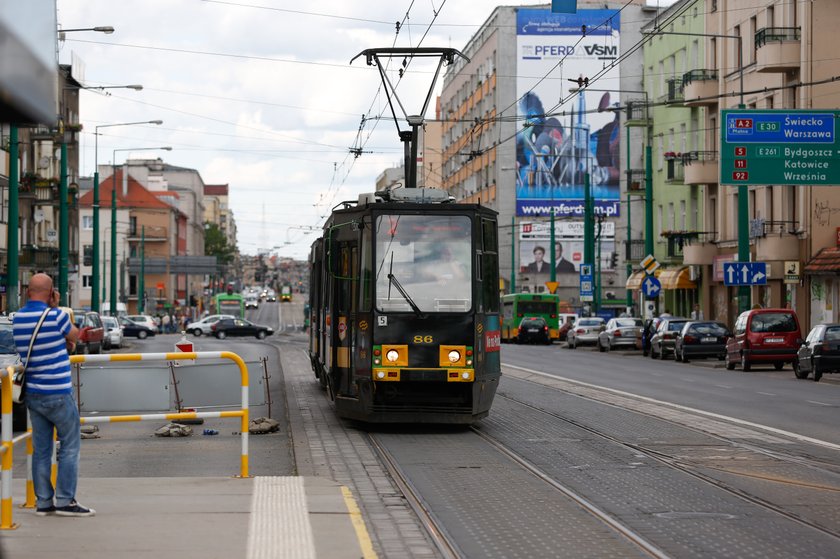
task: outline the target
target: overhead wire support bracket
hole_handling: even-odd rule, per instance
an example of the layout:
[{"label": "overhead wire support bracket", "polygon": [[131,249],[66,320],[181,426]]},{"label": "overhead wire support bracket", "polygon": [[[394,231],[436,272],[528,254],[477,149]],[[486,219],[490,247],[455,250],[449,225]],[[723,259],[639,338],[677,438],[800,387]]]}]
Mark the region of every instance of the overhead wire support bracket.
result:
[{"label": "overhead wire support bracket", "polygon": [[[469,58],[456,49],[448,48],[424,47],[410,48],[400,47],[398,48],[380,48],[366,49],[351,59],[350,63],[363,55],[368,66],[377,65],[400,139],[404,144],[405,158],[406,188],[415,188],[417,184],[416,175],[417,167],[418,131],[424,122],[424,116],[429,106],[440,71],[444,63],[448,65],[453,63],[457,55],[469,63]],[[391,82],[379,58],[392,58],[403,57],[407,59],[420,58],[432,58],[437,57],[439,61],[421,111],[415,115],[410,115],[406,110],[397,94],[395,85]],[[411,130],[401,130],[393,100],[398,104]],[[408,66],[404,62],[403,67]]]}]

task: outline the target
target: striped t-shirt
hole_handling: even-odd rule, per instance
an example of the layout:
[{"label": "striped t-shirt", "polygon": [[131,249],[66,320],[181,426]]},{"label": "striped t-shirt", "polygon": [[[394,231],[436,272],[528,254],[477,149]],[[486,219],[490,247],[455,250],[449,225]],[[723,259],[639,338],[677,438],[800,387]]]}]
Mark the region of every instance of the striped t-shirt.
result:
[{"label": "striped t-shirt", "polygon": [[39,331],[32,349],[31,360],[27,354],[34,330],[44,311],[47,307],[46,303],[38,301],[30,301],[14,315],[13,328],[15,343],[22,360],[26,367],[26,380],[25,389],[27,393],[50,394],[72,393],[72,379],[69,358],[66,348],[65,336],[71,331],[72,325],[68,316],[64,311],[56,308],[50,309]]}]

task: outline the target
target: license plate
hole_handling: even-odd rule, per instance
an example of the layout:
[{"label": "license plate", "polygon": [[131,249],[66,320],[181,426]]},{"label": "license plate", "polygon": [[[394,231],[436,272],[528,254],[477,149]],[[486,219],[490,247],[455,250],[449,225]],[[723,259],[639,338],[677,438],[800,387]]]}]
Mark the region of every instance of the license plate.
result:
[{"label": "license plate", "polygon": [[784,338],[766,338],[765,341],[765,343],[782,343],[784,342]]},{"label": "license plate", "polygon": [[530,328],[526,331],[532,333],[539,332],[539,329],[534,328]]},{"label": "license plate", "polygon": [[717,341],[717,338],[713,337],[703,337],[701,340],[702,343],[713,343]]}]

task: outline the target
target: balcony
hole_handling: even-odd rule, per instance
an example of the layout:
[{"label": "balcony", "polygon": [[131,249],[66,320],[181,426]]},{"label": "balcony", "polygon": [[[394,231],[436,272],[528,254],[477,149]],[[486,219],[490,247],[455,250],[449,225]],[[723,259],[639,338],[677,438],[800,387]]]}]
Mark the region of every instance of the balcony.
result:
[{"label": "balcony", "polygon": [[665,99],[665,102],[672,106],[677,106],[681,107],[684,100],[684,95],[682,78],[671,78],[666,81],[667,91]]},{"label": "balcony", "polygon": [[688,107],[711,106],[716,106],[718,103],[718,80],[719,76],[717,70],[703,69],[696,69],[684,74],[682,79],[683,89],[683,104]]},{"label": "balcony", "polygon": [[168,241],[167,232],[167,228],[162,226],[145,226],[145,228],[139,225],[130,228],[126,239],[131,242],[151,242],[158,243]]},{"label": "balcony", "polygon": [[714,184],[718,183],[719,171],[719,164],[717,160],[718,155],[716,151],[693,151],[683,154],[682,159],[683,162],[684,184],[694,185],[705,184]]},{"label": "balcony", "polygon": [[755,35],[756,55],[756,68],[758,72],[773,73],[781,73],[799,69],[801,65],[800,46],[800,27],[771,27],[759,30]]},{"label": "balcony", "polygon": [[[58,269],[59,249],[54,247],[39,247],[32,245],[23,245],[19,253],[19,265],[36,269],[45,270]],[[75,269],[78,258],[78,252],[69,252],[68,264],[70,269]]]},{"label": "balcony", "polygon": [[771,261],[798,260],[800,254],[799,240],[797,236],[797,223],[790,221],[776,221],[754,220],[751,223],[751,237],[755,238],[756,254],[756,261]]},{"label": "balcony", "polygon": [[640,261],[646,257],[645,242],[643,239],[633,239],[629,242],[625,241],[625,259],[627,262],[636,263]]},{"label": "balcony", "polygon": [[645,173],[644,169],[633,169],[625,171],[627,179],[627,187],[626,189],[629,194],[633,194],[644,195],[645,191]]},{"label": "balcony", "polygon": [[628,100],[626,103],[626,112],[627,112],[625,125],[635,127],[643,127],[652,125],[649,106],[644,100],[637,99],[635,100]]}]

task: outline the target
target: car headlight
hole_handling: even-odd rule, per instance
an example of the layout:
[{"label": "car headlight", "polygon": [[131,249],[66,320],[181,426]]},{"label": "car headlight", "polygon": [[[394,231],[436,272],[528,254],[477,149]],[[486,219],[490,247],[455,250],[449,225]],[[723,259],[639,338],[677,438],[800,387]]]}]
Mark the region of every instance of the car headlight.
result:
[{"label": "car headlight", "polygon": [[459,351],[455,350],[451,350],[448,354],[449,362],[454,363],[459,362],[461,358],[461,355]]},{"label": "car headlight", "polygon": [[386,354],[386,359],[391,362],[397,362],[399,359],[399,353],[397,350],[391,349]]}]

